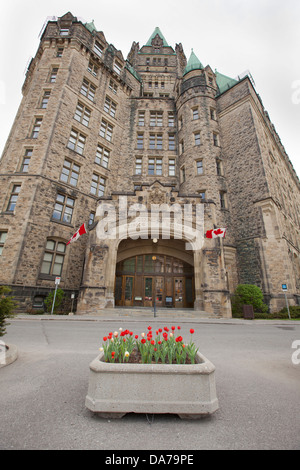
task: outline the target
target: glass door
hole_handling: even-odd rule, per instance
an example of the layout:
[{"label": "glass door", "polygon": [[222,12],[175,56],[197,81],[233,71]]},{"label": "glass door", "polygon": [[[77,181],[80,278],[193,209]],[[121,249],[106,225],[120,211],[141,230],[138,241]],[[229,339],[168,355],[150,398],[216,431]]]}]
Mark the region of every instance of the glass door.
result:
[{"label": "glass door", "polygon": [[165,295],[164,290],[164,277],[157,276],[155,279],[155,290],[154,294],[156,297],[156,307],[159,307],[163,305]]},{"label": "glass door", "polygon": [[126,306],[130,306],[132,305],[133,295],[133,291],[134,277],[132,276],[124,276],[125,279],[124,280],[125,285],[124,286],[124,305]]},{"label": "glass door", "polygon": [[151,277],[145,277],[144,280],[144,306],[147,307],[152,307],[153,293],[153,278]]},{"label": "glass door", "polygon": [[184,278],[176,278],[175,276],[174,280],[174,284],[175,304],[175,308],[182,308],[184,305],[184,297],[183,299],[184,291]]}]

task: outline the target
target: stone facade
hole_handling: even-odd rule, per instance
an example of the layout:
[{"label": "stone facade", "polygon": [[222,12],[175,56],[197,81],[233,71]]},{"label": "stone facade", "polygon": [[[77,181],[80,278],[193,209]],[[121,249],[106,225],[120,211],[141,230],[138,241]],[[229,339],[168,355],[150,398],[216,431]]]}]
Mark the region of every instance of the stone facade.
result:
[{"label": "stone facade", "polygon": [[[85,25],[69,12],[61,18],[48,22],[42,34],[38,50],[28,69],[23,87],[23,97],[0,162],[0,283],[11,286],[23,311],[38,307],[58,276],[67,295],[76,294],[77,312],[95,314],[101,309],[126,304],[123,290],[120,299],[116,295],[117,267],[127,260],[146,261],[155,256],[174,267],[170,274],[150,270],[141,277],[137,271],[120,274],[119,280],[124,291],[129,279],[133,291],[130,306],[141,305],[138,283],[153,280],[152,305],[159,281],[163,292],[156,298],[163,306],[167,297],[173,299],[170,307],[191,306],[187,300],[192,294],[194,309],[222,316],[231,316],[230,297],[238,283],[251,283],[261,287],[272,312],[284,306],[283,283],[288,284],[288,296],[291,306],[300,302],[299,181],[250,77],[234,80],[203,66],[193,52],[188,62],[180,43],[171,48],[157,27],[144,47],[134,42],[127,59],[90,23]],[[132,239],[124,228],[124,221],[119,205],[123,197],[128,206],[141,207],[150,215],[153,204],[165,204],[172,211],[176,206],[182,213],[186,204],[203,209],[203,230],[227,226],[226,239],[205,239],[200,247],[188,250],[185,243],[192,243],[195,224],[182,235],[172,214],[169,241],[165,236],[165,211],[159,215],[162,222],[154,244],[147,217],[140,221],[140,238]],[[116,215],[116,238],[100,239],[98,230],[105,217],[104,206],[113,207]],[[90,230],[73,244],[65,245],[83,222]],[[178,259],[187,271],[179,277],[174,270]],[[127,223],[137,220],[127,213]],[[180,281],[183,298],[177,288]]]}]

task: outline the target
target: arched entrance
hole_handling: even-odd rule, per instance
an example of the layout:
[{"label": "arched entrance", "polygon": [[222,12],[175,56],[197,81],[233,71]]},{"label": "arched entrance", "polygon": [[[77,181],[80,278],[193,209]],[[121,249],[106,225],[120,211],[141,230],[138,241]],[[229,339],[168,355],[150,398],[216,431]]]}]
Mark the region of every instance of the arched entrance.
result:
[{"label": "arched entrance", "polygon": [[[115,294],[115,306],[129,306],[152,307],[156,298],[156,307],[193,308],[195,296],[194,291],[194,266],[188,262],[192,259],[189,255],[181,256],[182,242],[175,240],[161,241],[157,246],[150,241],[141,240],[138,247],[136,241],[134,249],[132,244],[127,241],[121,250],[120,260],[116,265]],[[177,253],[178,257],[172,256]]]}]

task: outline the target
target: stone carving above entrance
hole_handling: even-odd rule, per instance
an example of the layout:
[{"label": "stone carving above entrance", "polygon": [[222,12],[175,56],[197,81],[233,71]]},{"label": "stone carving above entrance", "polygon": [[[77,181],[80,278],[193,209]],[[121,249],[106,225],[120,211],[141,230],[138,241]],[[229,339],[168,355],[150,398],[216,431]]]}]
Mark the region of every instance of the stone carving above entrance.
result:
[{"label": "stone carving above entrance", "polygon": [[149,204],[161,204],[166,203],[166,193],[162,189],[157,186],[153,186],[151,191],[149,194],[148,198]]}]

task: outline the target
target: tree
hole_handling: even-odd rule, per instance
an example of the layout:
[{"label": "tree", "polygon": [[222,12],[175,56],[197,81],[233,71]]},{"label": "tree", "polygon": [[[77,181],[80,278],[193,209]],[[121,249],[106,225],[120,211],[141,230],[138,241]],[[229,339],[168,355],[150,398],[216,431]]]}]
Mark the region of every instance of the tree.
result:
[{"label": "tree", "polygon": [[12,297],[8,295],[11,291],[12,290],[8,287],[4,286],[0,286],[0,338],[2,335],[3,337],[6,332],[6,326],[10,324],[6,322],[6,318],[13,317],[14,315],[13,310],[14,310],[17,305],[17,304],[13,299]]},{"label": "tree", "polygon": [[[58,308],[61,304],[63,300],[64,296],[64,292],[62,289],[58,288],[57,287],[55,301],[54,306],[53,313],[57,313],[56,312]],[[44,301],[44,303],[46,307],[47,312],[51,313],[52,308],[55,291],[51,291],[48,295]]]},{"label": "tree", "polygon": [[261,290],[258,286],[249,284],[239,284],[236,289],[232,301],[232,309],[233,313],[242,313],[242,305],[252,305],[255,312],[267,312],[268,308],[264,301],[263,294]]}]

